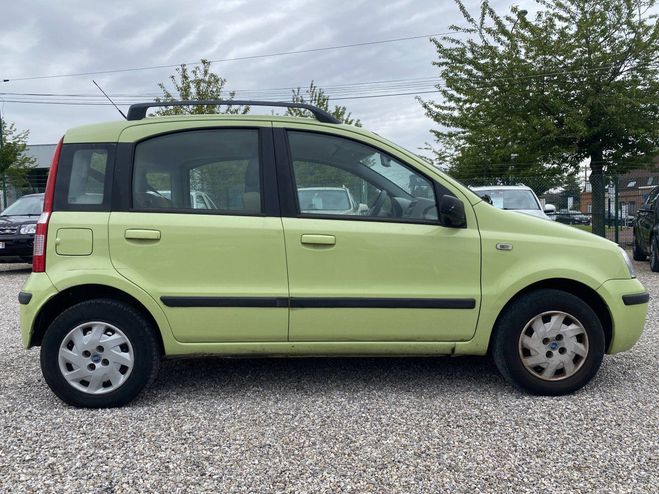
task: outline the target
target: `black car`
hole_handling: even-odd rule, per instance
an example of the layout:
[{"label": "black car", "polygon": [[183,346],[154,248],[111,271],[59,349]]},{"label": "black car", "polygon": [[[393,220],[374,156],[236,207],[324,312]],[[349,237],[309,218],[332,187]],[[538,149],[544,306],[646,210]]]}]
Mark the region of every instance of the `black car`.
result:
[{"label": "black car", "polygon": [[650,256],[650,264],[652,271],[659,272],[659,185],[651,191],[646,201],[638,210],[634,224],[633,258],[638,261],[646,260],[647,256]]},{"label": "black car", "polygon": [[558,211],[555,216],[555,221],[566,224],[583,225],[590,225],[590,218],[586,215],[578,211],[571,210],[567,210],[563,209]]},{"label": "black car", "polygon": [[33,243],[37,220],[41,213],[43,208],[44,194],[31,194],[20,198],[0,213],[0,262],[32,262]]}]

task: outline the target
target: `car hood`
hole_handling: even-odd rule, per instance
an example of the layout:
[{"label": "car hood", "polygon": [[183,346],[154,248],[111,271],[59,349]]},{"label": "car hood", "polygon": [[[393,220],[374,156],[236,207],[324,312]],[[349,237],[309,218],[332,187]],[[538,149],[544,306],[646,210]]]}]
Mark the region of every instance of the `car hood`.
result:
[{"label": "car hood", "polygon": [[18,225],[29,224],[36,224],[39,216],[26,216],[22,215],[18,216],[12,216],[0,216],[0,226]]}]

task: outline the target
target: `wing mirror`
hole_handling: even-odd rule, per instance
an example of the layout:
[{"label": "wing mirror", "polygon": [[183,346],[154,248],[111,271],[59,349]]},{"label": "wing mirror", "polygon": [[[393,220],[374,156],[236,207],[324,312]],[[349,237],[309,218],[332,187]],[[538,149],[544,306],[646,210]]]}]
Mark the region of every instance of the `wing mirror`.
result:
[{"label": "wing mirror", "polygon": [[443,226],[453,228],[466,228],[467,225],[464,204],[458,198],[448,195],[443,195],[440,200],[439,207],[440,221]]},{"label": "wing mirror", "polygon": [[544,208],[544,212],[548,214],[555,214],[556,212],[556,206],[551,204],[545,204]]}]

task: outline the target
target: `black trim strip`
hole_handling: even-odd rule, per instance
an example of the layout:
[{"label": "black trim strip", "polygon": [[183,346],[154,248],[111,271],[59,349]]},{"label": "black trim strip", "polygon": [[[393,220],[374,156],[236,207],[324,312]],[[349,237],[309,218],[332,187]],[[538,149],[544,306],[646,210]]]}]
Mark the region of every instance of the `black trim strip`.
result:
[{"label": "black trim strip", "polygon": [[21,305],[26,305],[30,302],[32,297],[32,293],[25,292],[21,291],[18,295],[18,300]]},{"label": "black trim strip", "polygon": [[644,304],[649,302],[650,296],[648,292],[644,292],[644,293],[625,295],[622,296],[623,303],[627,306],[634,305]]},{"label": "black trim strip", "polygon": [[160,299],[167,307],[243,307],[266,308],[288,307],[288,299],[284,297],[230,297],[198,296],[161,296]]},{"label": "black trim strip", "polygon": [[235,297],[191,296],[161,296],[161,300],[167,307],[240,307],[263,308],[281,308],[285,307],[296,308],[374,308],[397,309],[475,309],[477,300],[468,298],[464,299],[435,299],[423,298],[419,299],[403,298],[306,298],[264,297]]},{"label": "black trim strip", "polygon": [[291,298],[291,308],[361,308],[422,309],[474,309],[476,306],[476,299],[435,299],[423,298],[419,299],[405,298]]}]

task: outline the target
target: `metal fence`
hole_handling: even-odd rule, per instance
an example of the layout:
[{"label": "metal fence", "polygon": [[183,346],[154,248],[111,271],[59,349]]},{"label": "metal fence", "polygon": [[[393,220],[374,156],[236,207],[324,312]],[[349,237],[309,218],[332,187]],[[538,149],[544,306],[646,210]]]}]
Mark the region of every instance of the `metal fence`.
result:
[{"label": "metal fence", "polygon": [[[593,219],[591,184],[583,177],[568,177],[559,180],[540,177],[528,177],[512,178],[508,177],[503,179],[489,178],[457,179],[480,195],[490,192],[489,196],[495,206],[505,209],[523,210],[529,208],[526,212],[536,209],[536,213],[543,211],[549,219],[591,232]],[[651,190],[657,185],[657,172],[648,171],[635,174],[618,175],[605,177],[605,185],[606,189],[604,219],[606,237],[625,247],[633,243],[633,228],[636,212],[645,201]],[[535,194],[537,201],[530,195],[524,196],[522,186],[530,188]],[[509,192],[503,192],[508,188]]]}]

